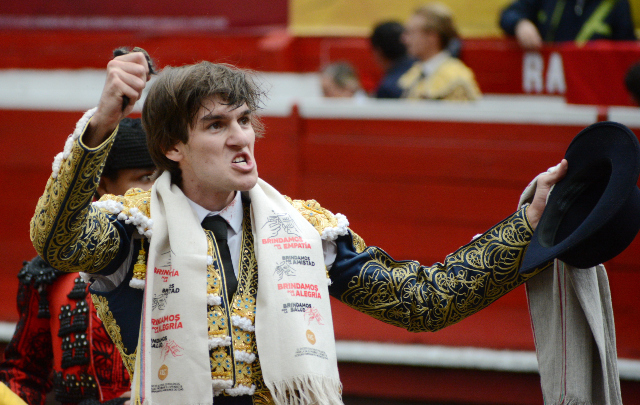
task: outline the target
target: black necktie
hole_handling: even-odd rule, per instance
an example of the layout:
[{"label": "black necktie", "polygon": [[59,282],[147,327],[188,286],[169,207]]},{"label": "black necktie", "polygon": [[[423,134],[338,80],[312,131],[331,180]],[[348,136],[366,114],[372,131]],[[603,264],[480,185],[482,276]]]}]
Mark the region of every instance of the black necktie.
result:
[{"label": "black necktie", "polygon": [[235,275],[230,252],[227,241],[227,222],[219,214],[214,216],[207,216],[202,222],[202,226],[204,229],[212,231],[215,237],[223,266],[226,284],[227,293],[230,301],[237,288],[238,281]]}]

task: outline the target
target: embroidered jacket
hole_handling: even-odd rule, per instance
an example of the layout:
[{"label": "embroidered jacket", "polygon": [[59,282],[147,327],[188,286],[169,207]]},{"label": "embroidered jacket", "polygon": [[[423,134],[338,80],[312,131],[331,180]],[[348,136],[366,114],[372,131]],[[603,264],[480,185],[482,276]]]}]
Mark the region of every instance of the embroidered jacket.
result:
[{"label": "embroidered jacket", "polygon": [[[26,263],[19,275],[18,305],[20,317],[15,333],[5,351],[5,359],[0,365],[0,379],[30,405],[44,404],[46,395],[53,387],[56,401],[65,404],[76,404],[83,400],[91,398],[106,401],[116,398],[129,389],[129,378],[116,350],[97,315],[88,293],[88,287],[77,274],[62,273],[46,265],[39,256]],[[53,383],[50,377],[53,372]]]},{"label": "embroidered jacket", "polygon": [[[337,257],[329,273],[332,283],[329,293],[347,304],[382,321],[414,331],[434,331],[457,322],[485,307],[536,273],[523,276],[518,273],[519,265],[532,233],[523,208],[434,266],[423,266],[414,261],[396,261],[378,247],[367,247],[362,239],[352,231],[336,240]],[[50,178],[31,223],[31,237],[37,251],[51,264],[64,271],[83,271],[91,273],[105,286],[123,265],[127,275],[109,291],[99,291],[92,286],[94,303],[113,341],[120,350],[126,366],[131,371],[135,361],[143,292],[129,286],[135,263],[144,259],[141,248],[146,245],[141,235],[151,236],[149,216],[150,193],[132,189],[122,197],[111,197],[96,205],[89,204],[114,135],[102,145],[91,150],[76,139],[55,177]],[[221,298],[220,302],[209,302],[209,336],[217,335],[222,343],[209,351],[215,393],[229,395],[252,395],[254,404],[272,403],[272,398],[262,379],[254,333],[233,319],[244,318],[254,322],[257,287],[257,265],[254,254],[249,207],[246,203],[237,293],[227,297],[222,274],[209,265],[209,291],[216,291]],[[335,216],[316,202],[295,200],[290,202],[321,234],[338,223]],[[170,353],[179,353],[181,347],[158,341],[158,346]],[[210,254],[216,243],[211,233],[206,231]],[[162,297],[154,298],[154,305],[162,305]],[[74,137],[78,138],[84,129],[81,125]]]}]

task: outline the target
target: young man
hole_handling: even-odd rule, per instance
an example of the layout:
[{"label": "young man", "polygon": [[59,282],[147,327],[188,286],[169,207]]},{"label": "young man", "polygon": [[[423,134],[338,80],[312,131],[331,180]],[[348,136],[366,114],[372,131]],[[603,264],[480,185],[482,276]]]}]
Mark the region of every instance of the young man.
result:
[{"label": "young man", "polygon": [[[0,381],[4,381],[11,389],[31,405],[44,404],[46,395],[53,388],[56,401],[65,404],[77,404],[84,400],[93,399],[108,401],[115,399],[130,389],[129,377],[115,348],[96,313],[95,308],[88,293],[88,286],[77,274],[61,272],[47,265],[39,256],[26,263],[18,277],[20,281],[18,297],[18,306],[20,317],[16,331],[5,351],[5,360],[0,365]],[[125,118],[121,122],[97,188],[98,197],[107,194],[121,195],[131,188],[150,189],[154,179],[155,166],[149,154],[140,119]]]},{"label": "young man", "polygon": [[407,22],[403,36],[403,40],[407,47],[408,54],[417,60],[411,68],[401,76],[398,82],[403,91],[403,97],[411,99],[421,99],[471,101],[481,97],[481,93],[472,70],[458,59],[452,56],[448,49],[451,42],[459,37],[453,21],[453,15],[448,7],[440,3],[429,3],[417,9]]},{"label": "young man", "polygon": [[[314,201],[290,201],[258,178],[253,145],[262,128],[256,114],[261,94],[246,72],[229,66],[207,63],[164,69],[150,89],[143,108],[143,120],[152,157],[162,172],[150,193],[128,193],[124,197],[104,199],[93,207],[88,202],[119,121],[128,114],[145,87],[149,69],[142,54],[132,53],[109,61],[105,86],[98,107],[85,115],[70,140],[68,154],[48,183],[32,221],[32,239],[37,250],[51,265],[91,273],[95,306],[133,374],[132,402],[161,404],[188,403],[221,404],[341,404],[339,380],[328,293],[355,308],[384,321],[414,331],[438,330],[478,311],[532,276],[518,274],[519,264],[541,214],[549,189],[566,171],[566,160],[555,173],[541,177],[533,203],[512,215],[441,262],[428,268],[412,261],[395,261],[378,247],[369,247],[349,228],[345,216],[333,214]],[[125,109],[122,102],[125,95],[132,101]]]}]

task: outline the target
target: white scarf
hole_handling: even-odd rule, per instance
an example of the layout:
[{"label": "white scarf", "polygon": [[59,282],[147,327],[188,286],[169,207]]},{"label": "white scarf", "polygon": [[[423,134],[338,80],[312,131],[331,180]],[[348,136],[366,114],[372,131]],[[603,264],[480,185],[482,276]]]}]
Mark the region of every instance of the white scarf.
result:
[{"label": "white scarf", "polygon": [[[341,386],[338,375],[333,328],[321,239],[315,228],[272,187],[261,180],[250,192],[253,234],[259,281],[255,333],[264,380],[277,404],[341,404]],[[182,191],[171,183],[170,174],[166,171],[154,184],[151,194],[151,216],[154,222],[147,266],[145,295],[134,377],[132,383],[132,398],[140,404],[213,404],[213,393],[208,345],[207,302],[207,240]],[[302,255],[310,257],[310,266],[286,266],[283,256]]]}]

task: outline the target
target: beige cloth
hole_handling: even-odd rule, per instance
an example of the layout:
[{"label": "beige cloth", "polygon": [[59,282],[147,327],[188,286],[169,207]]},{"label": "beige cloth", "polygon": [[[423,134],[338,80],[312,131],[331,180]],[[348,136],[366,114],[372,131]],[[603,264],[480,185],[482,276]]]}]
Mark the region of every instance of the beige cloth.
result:
[{"label": "beige cloth", "polygon": [[[533,331],[544,402],[549,405],[580,405],[584,404],[603,405],[622,404],[618,370],[614,320],[608,279],[604,266],[600,265],[586,269],[578,269],[555,259],[553,266],[530,279],[526,284],[527,296]],[[529,202],[534,195],[538,176],[523,192],[519,205]]]}]

